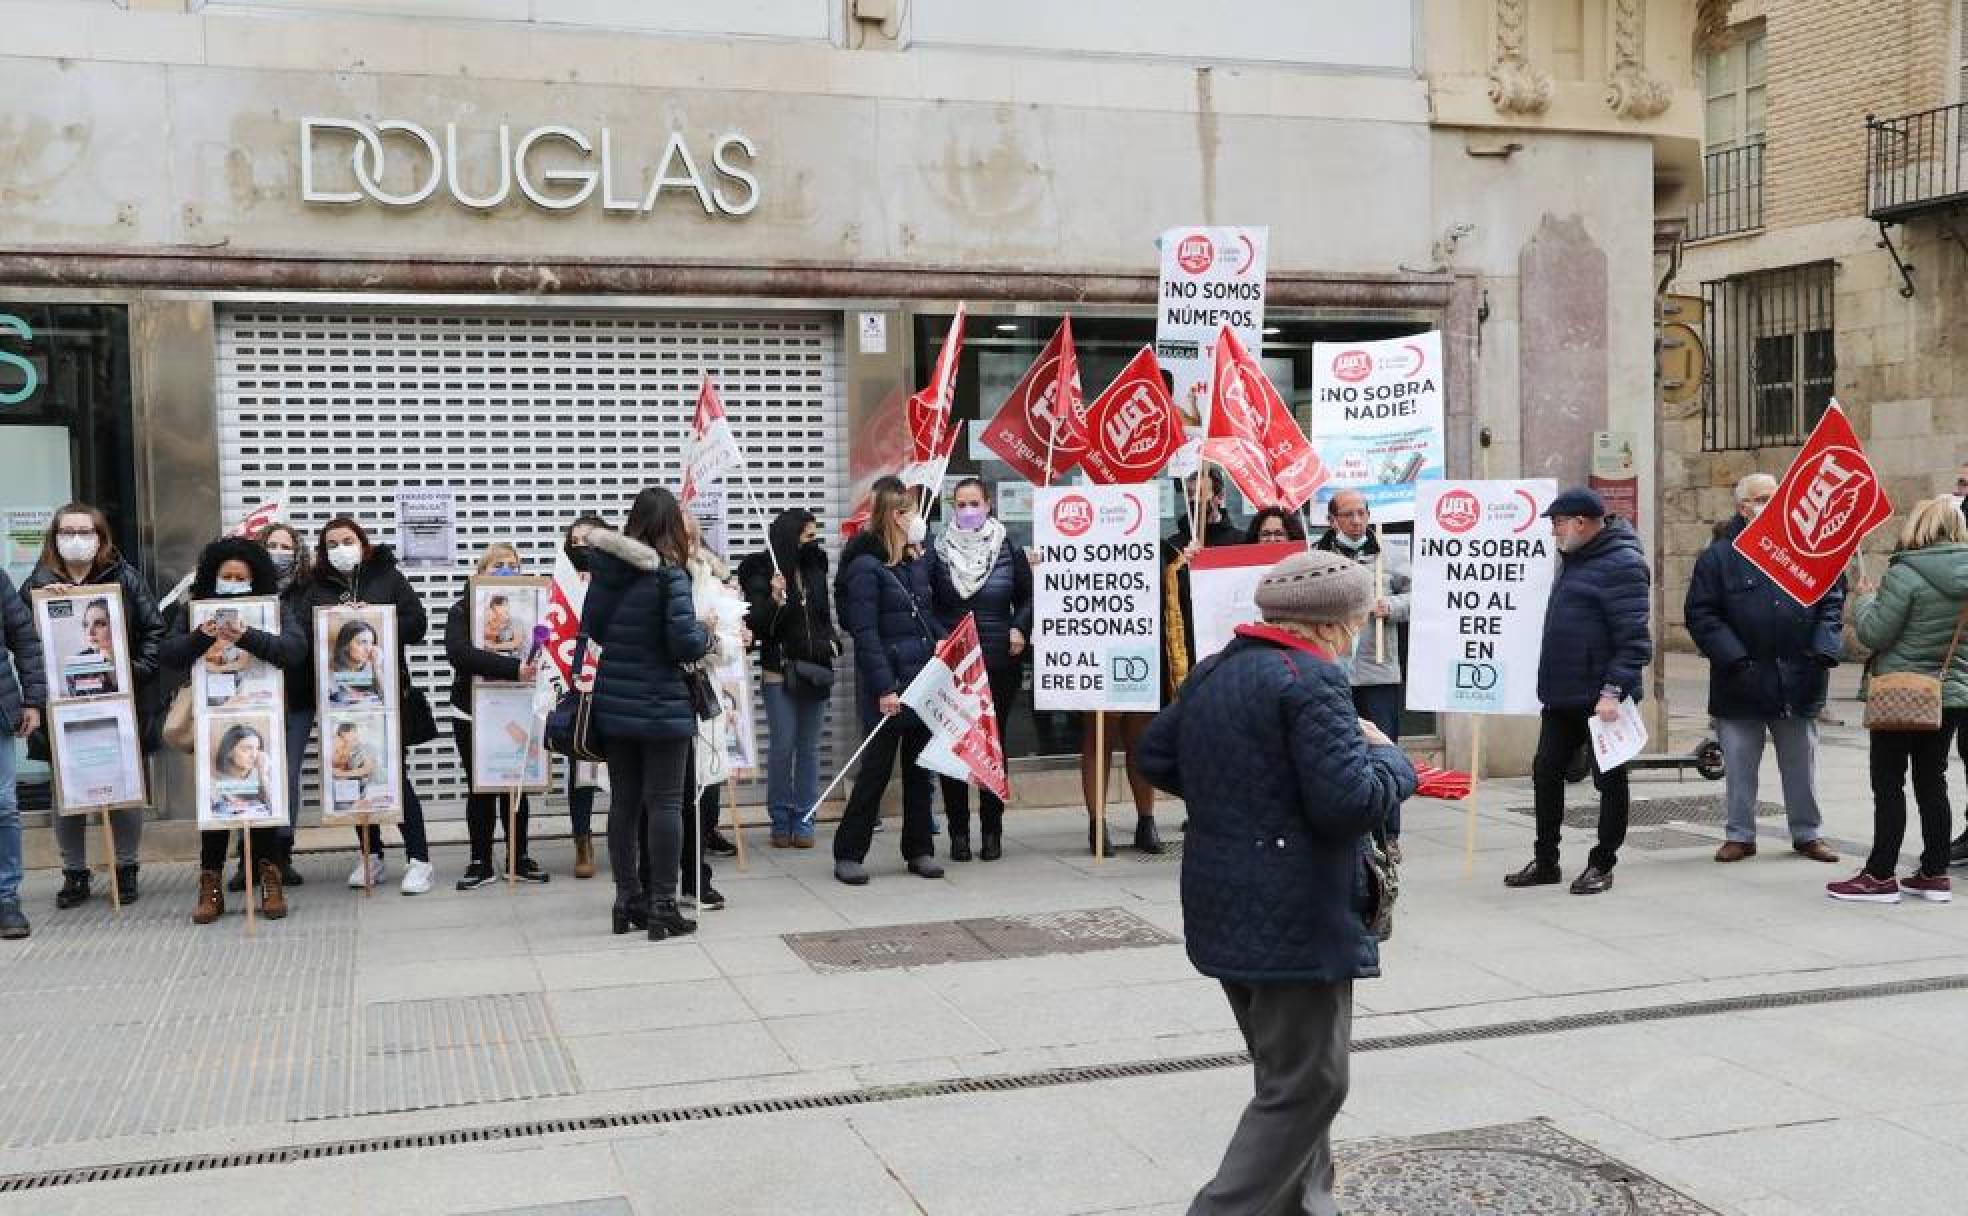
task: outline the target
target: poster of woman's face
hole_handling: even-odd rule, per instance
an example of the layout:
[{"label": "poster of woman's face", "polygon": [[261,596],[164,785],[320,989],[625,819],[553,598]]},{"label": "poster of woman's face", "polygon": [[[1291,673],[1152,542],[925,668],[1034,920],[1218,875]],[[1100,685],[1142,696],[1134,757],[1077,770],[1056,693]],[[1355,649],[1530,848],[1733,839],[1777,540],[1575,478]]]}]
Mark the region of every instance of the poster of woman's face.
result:
[{"label": "poster of woman's face", "polygon": [[323,715],[338,709],[398,709],[399,684],[394,611],[390,606],[338,606],[315,610],[315,652],[317,687]]},{"label": "poster of woman's face", "polygon": [[550,581],[544,578],[519,576],[479,576],[470,581],[472,643],[478,648],[524,661],[530,651],[534,626],[544,620]]},{"label": "poster of woman's face", "polygon": [[477,682],[473,686],[472,704],[473,722],[470,782],[474,793],[545,792],[550,788],[550,761],[544,746],[544,719],[535,712],[533,685]]},{"label": "poster of woman's face", "polygon": [[[222,637],[214,638],[192,670],[196,696],[206,708],[236,709],[283,704],[284,681],[279,669],[251,655],[237,641],[227,642]],[[190,622],[195,631],[211,620],[222,626],[236,625],[278,635],[279,629],[279,604],[273,598],[231,598],[195,601],[190,604]]]},{"label": "poster of woman's face", "polygon": [[59,814],[70,815],[145,805],[145,773],[134,705],[130,698],[120,697],[105,700],[56,702],[49,707],[56,805]]},{"label": "poster of woman's face", "polygon": [[87,587],[67,592],[36,591],[34,596],[36,624],[50,671],[53,697],[72,700],[132,693],[135,687],[131,677],[122,596],[117,587]]},{"label": "poster of woman's face", "polygon": [[200,830],[221,829],[237,825],[262,826],[288,823],[285,799],[287,784],[284,769],[285,753],[281,734],[283,710],[264,709],[209,714],[199,727],[196,749],[198,815]]},{"label": "poster of woman's face", "polygon": [[346,821],[365,817],[372,822],[392,822],[401,818],[401,777],[394,715],[382,712],[334,711],[322,717],[321,742],[323,757],[324,821]]}]

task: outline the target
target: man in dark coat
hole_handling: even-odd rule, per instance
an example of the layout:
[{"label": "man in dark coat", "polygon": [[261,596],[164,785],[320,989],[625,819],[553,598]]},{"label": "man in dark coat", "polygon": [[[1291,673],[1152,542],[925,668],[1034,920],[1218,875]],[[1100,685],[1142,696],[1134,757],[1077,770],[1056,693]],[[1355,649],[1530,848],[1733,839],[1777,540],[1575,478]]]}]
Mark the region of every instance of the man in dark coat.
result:
[{"label": "man in dark coat", "polygon": [[0,738],[0,939],[20,939],[30,935],[31,925],[19,906],[19,891],[23,867],[22,840],[16,781],[17,754],[11,736],[28,736],[38,729],[48,694],[42,648],[27,603],[18,596],[7,573],[0,571],[0,732],[9,737]]},{"label": "man in dark coat", "polygon": [[1778,486],[1775,478],[1758,472],[1741,479],[1735,491],[1738,512],[1697,560],[1685,601],[1685,620],[1694,643],[1711,664],[1708,710],[1715,723],[1727,767],[1727,837],[1714,859],[1727,864],[1756,855],[1755,816],[1760,765],[1766,733],[1774,741],[1794,851],[1815,861],[1836,862],[1839,856],[1822,841],[1822,816],[1816,796],[1817,717],[1825,704],[1829,671],[1839,663],[1845,590],[1843,578],[1814,606],[1802,606],[1734,548],[1734,540],[1770,501]]},{"label": "man in dark coat", "polygon": [[1265,624],[1244,626],[1226,648],[1201,664],[1147,732],[1139,749],[1139,765],[1156,786],[1185,799],[1191,817],[1183,857],[1181,896],[1188,956],[1199,971],[1220,980],[1251,1054],[1256,1088],[1214,1179],[1195,1197],[1190,1216],[1268,1212],[1336,1213],[1328,1131],[1347,1094],[1352,982],[1379,975],[1368,840],[1417,784],[1411,762],[1375,726],[1357,717],[1342,660],[1373,604],[1372,571],[1341,555],[1310,551],[1289,557],[1267,572],[1254,595]]},{"label": "man in dark coat", "polygon": [[[1546,511],[1562,562],[1547,604],[1537,687],[1543,708],[1533,770],[1536,834],[1534,861],[1504,880],[1510,888],[1560,883],[1559,853],[1567,770],[1575,753],[1589,741],[1589,719],[1617,720],[1624,699],[1642,699],[1641,673],[1651,658],[1649,572],[1635,532],[1623,519],[1607,517],[1603,501],[1592,490],[1580,488],[1561,492]],[[1569,890],[1580,896],[1608,891],[1628,824],[1629,798],[1626,766],[1599,773],[1596,763],[1594,780],[1600,796],[1597,845]]]}]

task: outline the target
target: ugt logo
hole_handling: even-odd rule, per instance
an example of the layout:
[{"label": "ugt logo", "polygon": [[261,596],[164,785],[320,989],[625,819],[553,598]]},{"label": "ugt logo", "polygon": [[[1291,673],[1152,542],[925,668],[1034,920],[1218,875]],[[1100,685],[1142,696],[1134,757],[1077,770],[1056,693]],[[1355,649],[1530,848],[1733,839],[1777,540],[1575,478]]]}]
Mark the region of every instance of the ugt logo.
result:
[{"label": "ugt logo", "polygon": [[1845,448],[1832,448],[1823,453],[1814,472],[1793,504],[1787,518],[1796,548],[1809,555],[1818,556],[1835,550],[1847,525],[1859,516],[1863,498],[1873,482],[1862,457]]}]

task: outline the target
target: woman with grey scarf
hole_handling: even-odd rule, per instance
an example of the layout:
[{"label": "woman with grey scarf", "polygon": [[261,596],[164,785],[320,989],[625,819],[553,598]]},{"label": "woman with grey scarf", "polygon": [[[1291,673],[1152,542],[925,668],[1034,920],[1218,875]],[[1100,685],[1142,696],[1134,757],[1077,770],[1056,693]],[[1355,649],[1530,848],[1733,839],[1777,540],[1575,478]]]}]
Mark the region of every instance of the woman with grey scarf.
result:
[{"label": "woman with grey scarf", "polygon": [[[930,575],[936,615],[946,630],[954,629],[967,613],[975,616],[1001,738],[1021,688],[1032,613],[1032,574],[1025,551],[1008,540],[1003,523],[992,515],[991,500],[984,482],[972,476],[958,483],[953,495],[953,519],[945,525],[930,553]],[[941,782],[949,829],[949,859],[954,862],[971,861],[969,786],[963,782],[944,776]],[[1001,858],[1003,802],[988,790],[979,790],[982,861]]]}]

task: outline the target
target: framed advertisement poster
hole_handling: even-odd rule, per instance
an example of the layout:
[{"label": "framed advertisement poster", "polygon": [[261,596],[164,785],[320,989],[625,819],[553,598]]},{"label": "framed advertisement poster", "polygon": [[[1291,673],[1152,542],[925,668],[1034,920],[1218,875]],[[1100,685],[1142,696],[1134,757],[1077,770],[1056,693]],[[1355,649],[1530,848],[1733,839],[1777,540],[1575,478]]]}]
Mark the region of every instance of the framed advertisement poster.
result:
[{"label": "framed advertisement poster", "polygon": [[473,793],[547,792],[551,786],[550,758],[544,747],[544,720],[534,705],[535,688],[532,684],[474,681],[472,693],[472,728],[471,786]]},{"label": "framed advertisement poster", "polygon": [[335,711],[395,711],[399,709],[400,680],[394,607],[387,605],[352,605],[316,608],[314,650],[319,714],[323,720]]},{"label": "framed advertisement poster", "polygon": [[51,700],[76,700],[134,694],[123,600],[119,586],[84,586],[69,591],[38,590],[32,593],[35,625],[46,655]]},{"label": "framed advertisement poster", "polygon": [[469,581],[471,643],[473,647],[523,661],[530,650],[534,627],[546,619],[551,580],[544,577],[514,576],[477,576]]},{"label": "framed advertisement poster", "polygon": [[[236,645],[211,647],[191,669],[198,709],[237,709],[275,707],[284,705],[284,678],[280,670]],[[271,597],[235,598],[192,601],[189,606],[191,628],[196,631],[208,621],[231,622],[278,637],[281,629],[279,600]]]},{"label": "framed advertisement poster", "polygon": [[400,821],[402,814],[400,737],[394,712],[331,710],[322,715],[320,736],[324,767],[322,819],[327,823],[361,821],[376,823]]},{"label": "framed advertisement poster", "polygon": [[282,825],[289,821],[282,706],[247,710],[203,713],[198,724],[195,747],[199,830]]},{"label": "framed advertisement poster", "polygon": [[49,727],[52,749],[55,804],[59,814],[72,815],[146,806],[145,767],[133,700],[126,696],[84,701],[54,701],[49,707]]}]

